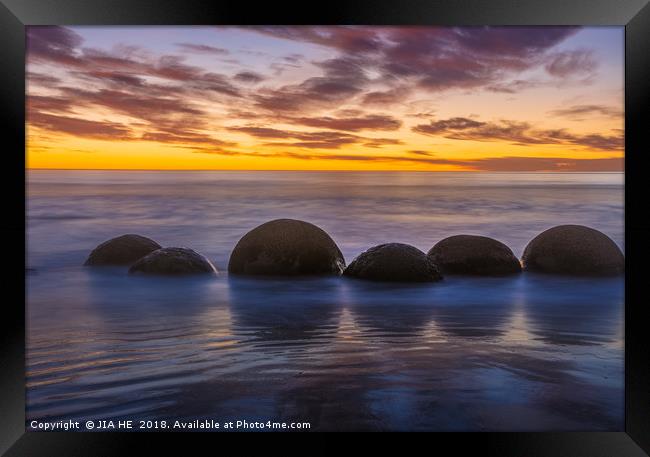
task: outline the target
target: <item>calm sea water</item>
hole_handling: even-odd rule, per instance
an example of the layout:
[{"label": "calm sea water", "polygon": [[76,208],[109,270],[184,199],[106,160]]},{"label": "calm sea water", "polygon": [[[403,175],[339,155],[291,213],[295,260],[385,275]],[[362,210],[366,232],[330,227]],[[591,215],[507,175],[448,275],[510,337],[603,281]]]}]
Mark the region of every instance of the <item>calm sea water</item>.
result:
[{"label": "calm sea water", "polygon": [[[623,248],[623,175],[618,173],[575,174],[312,172],[163,172],[29,171],[27,186],[27,418],[55,420],[122,419],[195,419],[310,422],[312,430],[623,430],[623,279],[579,279],[527,274],[506,278],[447,277],[443,282],[427,285],[376,284],[346,278],[290,279],[229,278],[225,270],[231,250],[242,235],[259,224],[278,217],[308,220],[326,230],[340,247],[348,263],[367,247],[386,242],[406,242],[426,251],[443,237],[462,233],[492,236],[508,244],[519,257],[530,238],[553,225],[571,223],[588,225],[606,233]],[[99,242],[124,233],[139,233],[168,246],[190,247],[208,256],[222,273],[218,278],[173,278],[129,277],[124,268],[88,269],[80,265]]]}]

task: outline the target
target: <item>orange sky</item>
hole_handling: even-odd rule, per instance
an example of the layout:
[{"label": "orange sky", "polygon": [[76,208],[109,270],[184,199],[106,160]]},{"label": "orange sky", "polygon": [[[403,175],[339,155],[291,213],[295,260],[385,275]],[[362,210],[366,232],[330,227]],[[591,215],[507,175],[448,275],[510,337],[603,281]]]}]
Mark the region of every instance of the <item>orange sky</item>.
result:
[{"label": "orange sky", "polygon": [[614,27],[580,28],[557,27],[497,28],[349,27],[267,27],[245,28],[205,27],[28,27],[28,63],[27,168],[106,169],[422,170],[531,171],[621,171],[623,147],[623,29]]}]

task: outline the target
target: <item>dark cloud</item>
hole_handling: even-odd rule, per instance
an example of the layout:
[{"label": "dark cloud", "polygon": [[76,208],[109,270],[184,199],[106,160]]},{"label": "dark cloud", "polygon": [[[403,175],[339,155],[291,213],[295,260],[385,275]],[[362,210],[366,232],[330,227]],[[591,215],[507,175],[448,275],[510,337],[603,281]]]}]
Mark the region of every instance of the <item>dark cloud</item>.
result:
[{"label": "dark cloud", "polygon": [[141,138],[142,140],[187,145],[191,148],[195,148],[197,144],[200,145],[212,147],[234,147],[238,145],[233,142],[225,141],[216,139],[208,135],[190,130],[178,128],[175,133],[169,131],[155,132],[146,132]]},{"label": "dark cloud", "polygon": [[278,129],[262,127],[250,126],[244,127],[231,127],[227,129],[235,132],[241,132],[257,138],[268,138],[279,139],[294,138],[292,132],[290,132]]},{"label": "dark cloud", "polygon": [[225,49],[217,47],[202,44],[186,43],[177,43],[176,45],[182,50],[187,52],[203,54],[225,55],[229,54],[229,51]]},{"label": "dark cloud", "polygon": [[589,147],[601,150],[623,150],[624,146],[624,138],[622,134],[618,135],[611,135],[611,136],[596,134],[581,135],[565,134],[564,139],[570,144]]},{"label": "dark cloud", "polygon": [[28,114],[28,125],[54,132],[70,134],[75,136],[99,139],[114,140],[132,139],[131,132],[129,128],[121,124],[104,121],[95,121],[65,116],[60,116],[37,112],[33,112]]},{"label": "dark cloud", "polygon": [[382,67],[390,76],[415,79],[418,86],[434,91],[439,91],[455,88],[472,88],[492,84],[499,80],[506,71],[521,71],[537,65],[546,51],[576,32],[576,28],[564,27],[475,27],[453,28],[410,28],[406,27],[393,29],[388,33],[389,39],[394,45],[385,50],[386,62]]},{"label": "dark cloud", "polygon": [[46,75],[41,73],[31,72],[31,71],[26,74],[26,80],[29,85],[37,85],[43,87],[51,88],[56,86],[62,82],[59,78],[50,75]]},{"label": "dark cloud", "polygon": [[278,146],[293,147],[315,149],[336,149],[345,145],[358,143],[368,147],[378,148],[389,145],[397,145],[402,144],[401,140],[388,138],[368,138],[346,133],[331,131],[315,131],[307,132],[283,130],[279,129],[255,126],[246,126],[242,127],[230,127],[228,130],[235,132],[242,132],[254,137],[269,140],[273,139],[298,140],[290,142],[270,142],[264,143],[264,146]]},{"label": "dark cloud", "polygon": [[290,63],[295,64],[300,62],[305,58],[302,54],[298,54],[294,53],[284,57],[283,56],[283,60]]},{"label": "dark cloud", "polygon": [[345,145],[356,143],[356,139],[345,137],[337,137],[333,138],[320,140],[308,141],[282,142],[264,143],[263,146],[284,147],[315,149],[337,149]]},{"label": "dark cloud", "polygon": [[619,118],[622,122],[623,116],[621,110],[611,106],[587,104],[585,105],[574,105],[564,108],[560,108],[550,111],[550,114],[557,116],[579,119],[584,117],[595,116],[601,116]]},{"label": "dark cloud", "polygon": [[458,117],[436,121],[432,121],[428,124],[422,124],[413,128],[413,131],[420,133],[432,135],[444,132],[478,128],[485,125],[485,123],[466,118]]},{"label": "dark cloud", "polygon": [[[131,132],[127,135],[121,135],[115,129],[111,130],[117,134],[112,139],[122,139],[156,141],[193,147],[198,144],[209,146],[234,146],[234,143],[214,139],[211,135],[200,132],[208,129],[208,120],[203,111],[172,93],[170,97],[152,95],[146,90],[141,90],[138,96],[131,91],[104,89],[93,91],[68,87],[60,87],[61,97],[28,96],[28,109],[30,122],[40,122],[40,126],[49,130],[72,134],[78,132],[79,136],[103,137],[109,131],[105,128],[95,132],[91,129],[92,125],[76,127],[68,118],[59,116],[44,117],[43,112],[70,112],[72,100],[75,107],[101,107],[108,108],[117,113],[136,119],[131,124],[146,132],[138,138]],[[48,120],[45,125],[42,119]]]},{"label": "dark cloud", "polygon": [[444,120],[432,121],[428,124],[417,125],[413,128],[415,132],[428,135],[438,135],[450,139],[484,141],[495,141],[499,140],[522,146],[541,144],[560,144],[587,147],[602,150],[622,150],[624,142],[622,134],[609,135],[591,134],[584,135],[571,133],[563,129],[535,129],[529,123],[510,120],[503,120],[497,123],[493,122],[481,122],[471,119],[458,117]]},{"label": "dark cloud", "polygon": [[[547,51],[577,32],[579,28],[571,27],[386,27],[256,27],[256,31],[284,39],[314,43],[337,50],[341,54],[327,65],[339,64],[357,59],[358,65],[339,66],[339,76],[345,71],[349,74],[358,74],[362,70],[373,70],[380,73],[380,80],[390,83],[407,80],[413,85],[432,91],[441,91],[456,88],[472,88],[492,85],[494,90],[505,90],[497,85],[506,72],[519,72],[544,63]],[[569,72],[568,67],[585,66],[592,60],[576,51],[566,56],[559,54],[555,55],[553,61],[548,63],[549,72],[555,75]],[[367,94],[366,103],[390,103],[398,100],[389,90],[384,93],[377,91]],[[516,90],[517,85],[512,85],[509,90]]]},{"label": "dark cloud", "polygon": [[119,71],[103,70],[89,70],[87,71],[70,71],[71,74],[78,78],[91,83],[101,83],[114,89],[127,90],[141,90],[146,88],[148,95],[161,90],[168,90],[167,87],[158,86],[148,83],[141,77],[131,73],[127,73]]},{"label": "dark cloud", "polygon": [[81,36],[67,28],[58,26],[26,26],[26,45],[29,62],[33,62],[48,61],[60,64],[77,64],[76,48],[83,42]]},{"label": "dark cloud", "polygon": [[423,156],[431,156],[429,157],[435,156],[435,154],[431,152],[422,150],[411,150],[407,152],[410,154],[411,154]]},{"label": "dark cloud", "polygon": [[289,26],[265,26],[261,27],[252,27],[248,28],[268,35],[293,41],[302,41],[309,42],[351,53],[362,53],[375,52],[379,50],[381,46],[381,40],[378,34],[378,29],[371,27],[329,27],[325,26],[321,27],[299,26],[301,27]]},{"label": "dark cloud", "polygon": [[[182,81],[185,91],[206,91],[229,96],[241,96],[240,91],[226,76],[205,71],[200,67],[186,64],[183,57],[172,55],[164,55],[156,59],[149,57],[138,48],[131,46],[116,46],[110,51],[99,49],[82,47],[83,41],[79,35],[64,27],[30,27],[28,29],[28,61],[52,63],[65,66],[74,71],[76,75],[88,79],[94,78],[98,82],[128,85],[132,87],[142,87],[144,83],[143,77],[154,77],[178,83]],[[147,90],[155,90],[155,85],[148,84]]]},{"label": "dark cloud", "polygon": [[187,65],[183,63],[183,58],[178,56],[168,56],[162,56],[154,66],[149,70],[152,75],[155,76],[167,79],[183,81],[191,80],[202,74],[203,72],[199,67]]},{"label": "dark cloud", "polygon": [[240,82],[253,84],[258,83],[262,81],[266,78],[258,73],[253,72],[249,71],[238,72],[234,77],[234,79]]},{"label": "dark cloud", "polygon": [[586,77],[592,75],[598,66],[593,56],[593,52],[589,50],[574,50],[558,53],[553,55],[545,67],[546,71],[553,76],[561,78],[566,78],[574,76],[581,76]]},{"label": "dark cloud", "polygon": [[73,100],[67,98],[51,96],[47,96],[29,95],[27,98],[27,109],[28,113],[40,112],[61,113],[71,113],[73,110]]},{"label": "dark cloud", "polygon": [[[197,145],[227,147],[237,146],[235,143],[216,139],[198,130],[207,128],[205,121],[200,118],[202,112],[188,106],[178,105],[176,100],[143,96],[135,98],[130,94],[108,90],[93,92],[69,88],[62,88],[68,97],[40,96],[31,95],[27,97],[28,122],[32,125],[54,132],[64,133],[83,137],[120,140],[136,140],[155,141],[173,144],[186,145],[191,148]],[[100,122],[88,121],[74,117],[54,115],[48,113],[71,114],[75,106],[88,106],[90,105],[103,106],[126,115],[137,118],[144,122],[131,122],[146,132],[141,136],[136,136],[127,126],[110,122]]]},{"label": "dark cloud", "polygon": [[296,142],[270,143],[265,143],[265,145],[278,146],[284,146],[308,148],[321,148],[326,149],[337,148],[346,144],[350,144],[358,142],[361,138],[357,136],[343,133],[328,131],[304,132],[283,130],[270,128],[251,126],[229,128],[229,131],[242,132],[257,138],[270,139],[290,139],[301,140]]},{"label": "dark cloud", "polygon": [[503,27],[464,27],[455,29],[460,47],[468,52],[500,57],[504,56],[529,58],[534,57],[564,40],[578,31],[579,27],[553,26],[505,26]]},{"label": "dark cloud", "polygon": [[290,138],[299,140],[300,141],[271,143],[265,143],[264,146],[276,146],[293,147],[313,149],[336,149],[342,146],[352,144],[359,142],[360,138],[354,135],[345,134],[334,132],[323,131],[321,132],[289,132]]},{"label": "dark cloud", "polygon": [[362,92],[362,85],[349,78],[325,77],[312,77],[296,85],[289,85],[274,89],[261,90],[253,96],[257,107],[273,112],[290,112],[301,111],[317,107],[331,107],[339,104]]},{"label": "dark cloud", "polygon": [[241,91],[236,86],[232,84],[226,76],[214,73],[203,73],[186,82],[190,90],[194,91],[194,95],[201,97],[201,96],[205,97],[207,91],[222,95],[226,95],[232,97],[241,97],[242,95]]},{"label": "dark cloud", "polygon": [[364,146],[374,148],[380,148],[384,146],[399,145],[405,144],[401,140],[389,138],[370,138],[367,142],[363,143]]},{"label": "dark cloud", "polygon": [[205,113],[188,102],[172,97],[162,97],[149,95],[145,92],[138,94],[130,92],[107,89],[102,89],[95,91],[91,91],[78,88],[62,87],[61,91],[65,96],[72,97],[77,105],[85,106],[92,105],[101,106],[113,109],[117,112],[151,122],[159,122],[163,119],[181,115],[190,115],[199,116]]},{"label": "dark cloud", "polygon": [[387,115],[361,115],[356,117],[337,118],[329,117],[315,117],[311,118],[307,117],[293,118],[292,123],[313,127],[347,131],[376,130],[396,130],[400,128],[402,124],[399,120]]}]

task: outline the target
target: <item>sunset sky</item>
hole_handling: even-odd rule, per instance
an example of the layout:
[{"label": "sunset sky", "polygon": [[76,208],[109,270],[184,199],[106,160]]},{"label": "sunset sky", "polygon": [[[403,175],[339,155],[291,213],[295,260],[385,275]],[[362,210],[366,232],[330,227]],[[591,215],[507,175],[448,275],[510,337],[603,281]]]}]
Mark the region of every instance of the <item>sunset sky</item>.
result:
[{"label": "sunset sky", "polygon": [[623,164],[624,29],[620,27],[465,27],[461,28],[417,27],[221,27],[58,27],[28,26],[27,31],[27,168],[100,169],[149,169],[525,171],[620,171]]}]

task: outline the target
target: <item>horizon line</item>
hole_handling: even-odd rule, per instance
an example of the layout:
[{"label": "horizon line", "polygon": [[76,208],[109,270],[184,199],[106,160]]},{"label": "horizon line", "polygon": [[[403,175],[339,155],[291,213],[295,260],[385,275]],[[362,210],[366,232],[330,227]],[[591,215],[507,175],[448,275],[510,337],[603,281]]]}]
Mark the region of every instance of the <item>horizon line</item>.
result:
[{"label": "horizon line", "polygon": [[172,172],[202,172],[206,171],[223,172],[371,172],[375,173],[388,172],[440,173],[523,173],[574,174],[616,173],[625,173],[625,170],[593,171],[565,171],[557,170],[553,171],[545,170],[541,170],[537,171],[533,170],[526,171],[508,170],[403,170],[397,169],[393,170],[351,169],[321,169],[317,170],[307,169],[170,169],[126,168],[43,168],[39,167],[27,168],[26,166],[25,171],[119,171],[136,172],[149,171]]}]

